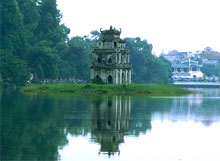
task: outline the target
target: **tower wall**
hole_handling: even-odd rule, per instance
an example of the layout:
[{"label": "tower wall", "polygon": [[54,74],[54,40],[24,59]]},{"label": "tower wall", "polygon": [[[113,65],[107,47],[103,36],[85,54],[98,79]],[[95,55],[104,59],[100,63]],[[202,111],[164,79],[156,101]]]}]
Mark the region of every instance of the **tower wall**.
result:
[{"label": "tower wall", "polygon": [[91,67],[91,81],[92,79],[94,83],[97,80],[101,81],[100,80],[104,83],[115,84],[130,84],[131,82],[131,67],[129,58],[129,50],[125,48],[125,41],[120,38],[121,30],[119,31],[110,27],[110,29],[108,30],[101,31],[101,36],[99,40],[98,39],[97,44],[93,51],[93,61]]}]

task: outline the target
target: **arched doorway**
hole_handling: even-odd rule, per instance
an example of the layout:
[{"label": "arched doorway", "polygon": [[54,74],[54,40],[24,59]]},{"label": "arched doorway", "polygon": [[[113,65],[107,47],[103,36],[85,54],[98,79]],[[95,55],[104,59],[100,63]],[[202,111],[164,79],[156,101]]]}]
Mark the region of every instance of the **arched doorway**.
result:
[{"label": "arched doorway", "polygon": [[109,75],[108,78],[108,84],[112,84],[113,83],[113,79],[111,75]]},{"label": "arched doorway", "polygon": [[196,75],[193,75],[193,81],[196,81],[197,79]]},{"label": "arched doorway", "polygon": [[96,78],[95,76],[92,82],[98,84],[103,84],[103,82],[102,78],[98,75],[96,75]]}]

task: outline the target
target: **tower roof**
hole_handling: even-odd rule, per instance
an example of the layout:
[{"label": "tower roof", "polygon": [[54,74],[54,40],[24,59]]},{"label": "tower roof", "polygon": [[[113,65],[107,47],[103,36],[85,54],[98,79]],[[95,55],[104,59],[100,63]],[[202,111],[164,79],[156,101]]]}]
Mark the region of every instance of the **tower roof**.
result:
[{"label": "tower roof", "polygon": [[115,28],[111,28],[113,27],[111,25],[109,30],[102,30],[102,29],[101,27],[100,32],[104,35],[120,35],[122,31],[121,32],[121,28],[120,31]]},{"label": "tower roof", "polygon": [[111,25],[109,30],[102,30],[102,28],[100,29],[101,35],[100,40],[110,41],[114,41],[115,40],[121,43],[125,43],[125,42],[124,40],[120,38],[120,35],[122,31],[121,29],[119,30],[115,29],[117,28],[112,28],[112,27]]}]

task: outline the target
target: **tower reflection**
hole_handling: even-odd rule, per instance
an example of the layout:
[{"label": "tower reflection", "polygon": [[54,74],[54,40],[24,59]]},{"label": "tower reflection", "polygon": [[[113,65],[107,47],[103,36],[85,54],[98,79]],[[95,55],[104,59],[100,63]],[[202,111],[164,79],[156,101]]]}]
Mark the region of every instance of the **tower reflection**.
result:
[{"label": "tower reflection", "polygon": [[131,100],[130,96],[104,96],[100,97],[95,97],[92,102],[92,134],[92,140],[100,144],[101,146],[99,153],[100,154],[107,154],[109,157],[116,154],[120,155],[119,144],[124,142],[124,137],[128,131],[129,125],[129,120],[131,109]]}]

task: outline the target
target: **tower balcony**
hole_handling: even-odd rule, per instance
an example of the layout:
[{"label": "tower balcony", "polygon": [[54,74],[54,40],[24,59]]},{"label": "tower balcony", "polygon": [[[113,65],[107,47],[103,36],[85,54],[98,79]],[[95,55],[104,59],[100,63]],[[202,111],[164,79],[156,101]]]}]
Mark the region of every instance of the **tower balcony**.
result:
[{"label": "tower balcony", "polygon": [[102,68],[109,69],[118,69],[116,68],[121,69],[131,69],[131,64],[129,63],[120,64],[114,63],[110,64],[106,63],[92,63],[91,68],[97,68],[104,69]]},{"label": "tower balcony", "polygon": [[118,48],[120,47],[114,48],[102,48],[96,47],[93,49],[93,53],[120,53],[118,52],[125,53],[129,53],[130,51],[130,49],[126,48]]}]

